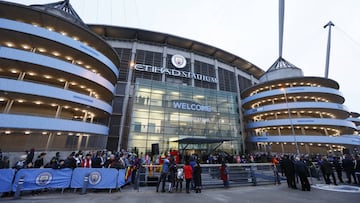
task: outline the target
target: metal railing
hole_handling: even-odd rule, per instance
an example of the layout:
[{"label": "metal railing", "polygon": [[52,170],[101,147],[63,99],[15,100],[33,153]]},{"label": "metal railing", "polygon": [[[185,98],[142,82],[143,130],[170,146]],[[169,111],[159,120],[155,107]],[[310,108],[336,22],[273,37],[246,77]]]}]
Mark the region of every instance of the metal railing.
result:
[{"label": "metal railing", "polygon": [[[230,187],[232,186],[253,185],[276,184],[279,177],[276,169],[272,163],[250,163],[248,164],[227,164],[229,173],[229,183]],[[145,186],[156,186],[159,180],[161,171],[161,165],[144,165],[138,169],[135,178],[135,183],[134,188],[139,190],[140,187]],[[202,188],[217,188],[224,187],[223,181],[220,178],[220,164],[202,164],[201,167],[202,171],[201,175],[202,183]],[[185,186],[185,179],[183,182],[183,189]],[[184,166],[179,164],[177,167],[182,167]]]}]

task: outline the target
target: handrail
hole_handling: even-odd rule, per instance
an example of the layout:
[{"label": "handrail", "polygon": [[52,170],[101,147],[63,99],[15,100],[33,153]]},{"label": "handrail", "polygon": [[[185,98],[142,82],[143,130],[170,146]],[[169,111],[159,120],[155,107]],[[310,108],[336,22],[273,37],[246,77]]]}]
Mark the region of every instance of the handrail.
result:
[{"label": "handrail", "polygon": [[[234,163],[228,163],[227,166],[229,170],[229,182],[231,186],[254,185],[252,186],[267,184],[276,184],[279,177],[277,173],[276,167],[271,163],[244,163],[240,164]],[[141,186],[155,186],[159,184],[159,180],[161,172],[161,165],[142,165],[136,172],[135,179],[136,177],[134,188],[139,191]],[[220,172],[219,168],[222,164],[201,164],[202,172],[201,176],[202,182],[202,188],[217,188],[224,187],[223,182],[220,178]],[[177,167],[183,167],[183,164],[178,164]],[[168,185],[169,184],[167,179],[166,181]]]}]

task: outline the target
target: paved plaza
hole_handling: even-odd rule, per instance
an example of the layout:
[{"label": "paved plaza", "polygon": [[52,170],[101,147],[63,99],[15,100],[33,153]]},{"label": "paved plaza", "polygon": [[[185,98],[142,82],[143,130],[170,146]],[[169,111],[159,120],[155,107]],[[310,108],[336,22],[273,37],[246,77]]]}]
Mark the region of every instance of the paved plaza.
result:
[{"label": "paved plaza", "polygon": [[21,199],[15,200],[9,197],[1,198],[0,202],[29,203],[44,203],[48,202],[55,203],[89,203],[93,202],[110,203],[118,202],[141,203],[148,203],[152,202],[157,203],[182,203],[186,202],[197,203],[256,203],[327,203],[354,202],[358,202],[360,198],[360,193],[331,191],[314,188],[309,192],[299,190],[289,189],[285,182],[280,185],[246,186],[235,187],[227,189],[220,188],[210,189],[205,189],[200,193],[193,193],[188,194],[184,193],[155,193],[155,187],[142,187],[138,190],[134,190],[132,186],[127,186],[118,192],[114,191],[110,193],[107,191],[102,191],[94,192],[90,191],[83,195],[79,191],[75,193],[72,191],[66,191],[62,194],[58,191],[45,192],[35,196],[28,193],[22,195]]}]

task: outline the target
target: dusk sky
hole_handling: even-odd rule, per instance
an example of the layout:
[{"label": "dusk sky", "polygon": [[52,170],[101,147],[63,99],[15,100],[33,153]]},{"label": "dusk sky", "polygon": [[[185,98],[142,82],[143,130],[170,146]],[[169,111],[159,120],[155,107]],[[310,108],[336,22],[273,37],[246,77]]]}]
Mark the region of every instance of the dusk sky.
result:
[{"label": "dusk sky", "polygon": [[[278,57],[278,12],[279,0],[225,0],[219,1],[209,0],[72,0],[71,4],[86,24],[101,24],[135,28],[166,33],[208,44],[232,53],[254,64],[266,71],[275,61]],[[341,91],[346,99],[345,104],[351,111],[360,112],[360,89],[359,85],[360,65],[360,0],[285,0],[285,13],[283,58],[303,70],[305,76],[316,76],[323,77],[325,73],[325,64],[328,29],[322,27],[331,20],[335,25],[332,29],[332,38],[329,77],[339,83]],[[57,2],[59,0],[13,0],[12,2],[28,5],[33,4],[41,4]]]}]

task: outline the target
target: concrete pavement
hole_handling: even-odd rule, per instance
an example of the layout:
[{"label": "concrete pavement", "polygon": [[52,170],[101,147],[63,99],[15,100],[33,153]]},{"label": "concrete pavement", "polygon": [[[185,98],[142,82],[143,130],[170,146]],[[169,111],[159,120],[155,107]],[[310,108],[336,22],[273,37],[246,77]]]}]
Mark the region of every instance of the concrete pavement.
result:
[{"label": "concrete pavement", "polygon": [[291,189],[288,188],[286,182],[279,185],[247,186],[234,187],[227,189],[220,188],[212,189],[205,189],[200,193],[193,193],[187,194],[183,191],[182,193],[155,193],[155,187],[142,187],[138,190],[140,191],[134,190],[132,186],[128,186],[122,189],[121,192],[114,192],[110,193],[107,191],[89,192],[83,196],[79,192],[75,193],[72,191],[65,191],[63,195],[58,191],[45,192],[35,196],[28,193],[22,195],[21,199],[17,200],[14,200],[10,197],[1,198],[0,202],[30,203],[44,203],[48,202],[55,203],[90,203],[95,202],[110,203],[118,202],[141,203],[148,203],[152,202],[157,203],[182,203],[186,202],[197,203],[235,203],[264,203],[262,202],[271,203],[329,203],[352,202],[357,202],[360,198],[360,193],[351,193],[330,191],[313,188],[310,192]]}]

